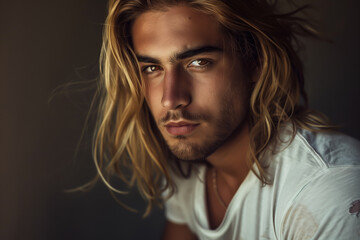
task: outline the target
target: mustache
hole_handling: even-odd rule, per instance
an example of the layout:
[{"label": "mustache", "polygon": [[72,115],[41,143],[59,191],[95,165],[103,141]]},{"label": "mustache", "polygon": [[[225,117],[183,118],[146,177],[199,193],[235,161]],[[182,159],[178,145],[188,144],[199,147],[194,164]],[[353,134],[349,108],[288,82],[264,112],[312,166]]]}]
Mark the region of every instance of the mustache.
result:
[{"label": "mustache", "polygon": [[182,111],[172,112],[168,111],[165,116],[159,119],[158,122],[159,125],[163,123],[165,123],[171,120],[174,121],[176,121],[182,119],[186,120],[193,121],[207,120],[208,118],[207,116],[200,114],[194,114],[184,110]]}]

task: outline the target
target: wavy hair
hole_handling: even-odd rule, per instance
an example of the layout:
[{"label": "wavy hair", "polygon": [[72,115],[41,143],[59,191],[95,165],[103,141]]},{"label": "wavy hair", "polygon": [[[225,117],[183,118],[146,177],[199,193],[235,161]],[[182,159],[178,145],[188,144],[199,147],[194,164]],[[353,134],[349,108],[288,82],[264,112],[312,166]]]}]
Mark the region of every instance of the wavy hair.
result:
[{"label": "wavy hair", "polygon": [[271,141],[278,133],[282,123],[292,121],[294,130],[299,127],[317,131],[328,129],[332,127],[323,115],[308,110],[306,94],[304,90],[303,66],[297,52],[301,47],[298,36],[318,36],[310,24],[298,15],[305,7],[299,8],[289,13],[283,14],[278,13],[274,3],[264,0],[110,0],[107,17],[103,33],[103,43],[101,55],[99,90],[101,100],[96,131],[94,137],[94,157],[99,176],[113,192],[123,193],[110,185],[110,177],[116,175],[132,187],[135,183],[143,197],[149,201],[145,216],[149,213],[154,203],[159,203],[163,192],[168,188],[171,196],[175,188],[169,173],[169,160],[172,156],[153,120],[144,98],[144,86],[136,56],[132,47],[131,30],[132,24],[139,15],[150,10],[163,10],[172,5],[185,4],[214,17],[219,23],[233,50],[242,60],[251,74],[256,74],[256,81],[251,82],[249,107],[250,117],[250,155],[248,159],[248,166],[264,184],[270,183],[266,177],[266,168],[259,158]]}]

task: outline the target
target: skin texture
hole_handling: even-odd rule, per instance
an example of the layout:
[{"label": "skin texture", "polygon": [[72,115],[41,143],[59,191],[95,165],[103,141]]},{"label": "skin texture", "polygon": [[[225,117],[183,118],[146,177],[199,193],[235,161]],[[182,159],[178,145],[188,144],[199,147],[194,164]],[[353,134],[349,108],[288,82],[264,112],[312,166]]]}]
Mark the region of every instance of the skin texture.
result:
[{"label": "skin texture", "polygon": [[[210,226],[215,229],[221,222],[225,214],[226,209],[222,207],[216,197],[211,184],[211,176],[210,172],[216,170],[217,174],[217,185],[221,198],[228,205],[243,180],[249,171],[245,161],[249,143],[247,120],[248,99],[246,86],[249,80],[239,57],[232,52],[225,43],[230,41],[223,36],[219,23],[212,17],[184,5],[169,7],[162,11],[149,11],[142,14],[135,20],[132,29],[133,46],[139,62],[146,88],[146,101],[161,133],[173,154],[179,158],[187,161],[198,160],[207,161],[209,165],[206,175],[206,186],[208,215]],[[167,222],[164,233],[164,239],[197,239],[186,226]]]},{"label": "skin texture", "polygon": [[[160,131],[172,152],[180,159],[189,160],[196,160],[206,158],[223,145],[244,120],[247,112],[244,106],[245,98],[244,76],[242,72],[242,66],[239,61],[235,59],[223,43],[225,39],[219,34],[220,30],[219,24],[212,18],[195,10],[185,7],[174,7],[165,12],[146,12],[136,19],[133,28],[133,40],[134,48],[139,60],[146,86],[146,100]],[[180,55],[195,49],[204,48],[199,54],[184,57]]]}]

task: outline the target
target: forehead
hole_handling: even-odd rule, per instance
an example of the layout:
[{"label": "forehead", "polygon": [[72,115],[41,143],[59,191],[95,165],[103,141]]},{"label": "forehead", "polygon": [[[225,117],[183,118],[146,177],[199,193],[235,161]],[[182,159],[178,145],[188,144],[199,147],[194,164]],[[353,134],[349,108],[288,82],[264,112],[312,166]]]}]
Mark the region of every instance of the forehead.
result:
[{"label": "forehead", "polygon": [[204,45],[212,45],[221,47],[223,43],[223,35],[220,30],[220,26],[216,19],[210,15],[201,12],[193,8],[186,6],[172,6],[163,10],[151,11],[146,12],[140,15],[136,18],[132,27],[132,37],[134,49],[136,53],[157,55],[163,53],[165,49],[174,52]]}]

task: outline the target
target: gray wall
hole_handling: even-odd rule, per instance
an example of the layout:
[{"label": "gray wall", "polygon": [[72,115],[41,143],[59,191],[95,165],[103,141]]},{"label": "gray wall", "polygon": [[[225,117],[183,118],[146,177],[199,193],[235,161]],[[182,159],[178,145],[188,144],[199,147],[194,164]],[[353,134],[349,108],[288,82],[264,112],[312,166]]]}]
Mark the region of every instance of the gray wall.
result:
[{"label": "gray wall", "polygon": [[[105,14],[105,1],[85,0],[70,1],[68,0],[56,1],[35,0],[31,1],[9,1],[1,0],[0,5],[0,153],[0,239],[157,239],[162,229],[163,219],[161,210],[157,210],[147,219],[142,219],[141,214],[144,210],[144,203],[135,191],[120,199],[140,210],[136,215],[124,209],[114,201],[104,186],[100,182],[91,192],[65,194],[63,190],[78,186],[90,180],[95,174],[89,146],[91,133],[88,128],[76,156],[75,152],[84,124],[92,90],[58,94],[48,103],[51,93],[58,86],[68,82],[92,80],[97,74],[97,62],[101,41],[101,29]],[[343,131],[360,139],[360,113],[358,105],[360,99],[359,58],[360,53],[359,20],[360,2],[355,0],[320,0],[311,2],[318,6],[318,12],[314,16],[327,37],[334,42],[328,43],[307,40],[307,50],[304,56],[308,89],[311,105],[315,108],[324,112],[335,122],[344,126]]]}]

